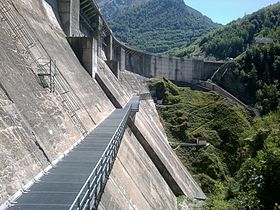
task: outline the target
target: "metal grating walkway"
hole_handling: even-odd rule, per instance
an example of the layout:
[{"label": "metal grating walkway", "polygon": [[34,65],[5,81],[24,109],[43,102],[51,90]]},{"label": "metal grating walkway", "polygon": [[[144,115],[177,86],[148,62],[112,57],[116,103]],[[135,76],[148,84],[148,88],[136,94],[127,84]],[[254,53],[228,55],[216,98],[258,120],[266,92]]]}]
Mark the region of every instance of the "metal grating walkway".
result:
[{"label": "metal grating walkway", "polygon": [[103,122],[66,156],[60,161],[44,176],[36,183],[32,185],[28,192],[24,193],[16,200],[14,205],[8,208],[10,210],[20,209],[27,210],[53,210],[76,209],[96,209],[100,199],[119,147],[128,119],[131,115],[139,110],[139,96],[134,96],[124,108],[114,110],[110,116],[106,118]]}]

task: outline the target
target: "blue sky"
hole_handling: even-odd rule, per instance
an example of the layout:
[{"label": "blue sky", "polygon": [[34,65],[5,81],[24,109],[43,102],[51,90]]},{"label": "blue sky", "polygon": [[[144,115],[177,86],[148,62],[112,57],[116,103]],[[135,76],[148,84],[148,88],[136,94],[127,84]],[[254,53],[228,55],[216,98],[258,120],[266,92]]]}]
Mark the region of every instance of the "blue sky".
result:
[{"label": "blue sky", "polygon": [[259,9],[269,5],[272,4],[279,2],[279,0],[184,0],[187,5],[199,11],[205,15],[209,17],[215,22],[226,24],[234,20],[244,16],[246,14],[250,14],[253,12],[257,11]]}]

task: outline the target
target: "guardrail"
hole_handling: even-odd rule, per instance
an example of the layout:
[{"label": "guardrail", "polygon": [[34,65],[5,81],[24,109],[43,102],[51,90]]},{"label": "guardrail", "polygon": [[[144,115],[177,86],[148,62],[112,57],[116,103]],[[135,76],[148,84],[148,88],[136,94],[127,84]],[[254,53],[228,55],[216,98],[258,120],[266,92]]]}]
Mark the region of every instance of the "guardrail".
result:
[{"label": "guardrail", "polygon": [[70,210],[86,210],[97,209],[103,191],[110,173],[115,159],[127,124],[128,119],[133,110],[132,109],[132,104],[128,104],[124,109],[126,109],[125,113],[120,124],[114,134],[110,142],[104,152],[102,156],[96,166],[93,170],[85,183],[74,201],[69,209]]},{"label": "guardrail", "polygon": [[251,107],[250,106],[245,104],[237,98],[227,91],[221,87],[214,83],[206,81],[198,80],[196,83],[209,90],[211,90],[215,91],[222,96],[223,96],[229,99],[235,103],[238,104],[243,107],[249,111],[253,113],[257,116],[260,116],[259,110],[256,109]]},{"label": "guardrail", "polygon": [[[97,126],[95,130],[82,142],[77,143],[56,161],[52,164],[56,167],[50,166],[43,172],[38,175],[21,190],[15,194],[4,204],[0,206],[0,209],[28,209],[31,205],[33,210],[51,206],[57,209],[80,210],[95,210],[98,206],[118,152],[126,127],[130,120],[139,109],[140,96],[133,96],[125,107],[113,111],[101,124]],[[67,185],[67,183],[72,183],[72,181],[76,184],[73,188],[72,184]],[[50,197],[44,198],[47,193],[51,193]],[[72,166],[73,162],[78,164],[78,166]],[[74,156],[71,157],[71,150],[73,150]],[[63,189],[66,183],[68,189]],[[55,185],[49,187],[50,183]],[[84,157],[84,150],[87,153]],[[61,164],[57,163],[61,160]],[[56,198],[60,196],[61,199]],[[35,188],[32,187],[33,183]],[[90,163],[84,165],[84,163]],[[85,167],[91,167],[85,169]]]},{"label": "guardrail", "polygon": [[[14,6],[12,1],[4,0],[0,2],[0,8],[1,20],[5,22],[9,27],[11,31],[11,35],[12,39],[19,41],[22,45],[24,49],[22,53],[25,57],[30,57],[32,61],[29,65],[34,64],[38,67],[35,69],[39,72],[34,72],[38,74],[41,84],[45,87],[50,87],[50,92],[54,92],[54,83],[55,69],[57,69],[55,63],[52,59],[48,57],[44,57],[42,53],[36,44],[36,41],[26,29],[20,18],[17,14],[17,11]],[[35,51],[38,55],[36,59],[33,55],[32,51]],[[47,81],[45,81],[45,77],[48,77]]]}]

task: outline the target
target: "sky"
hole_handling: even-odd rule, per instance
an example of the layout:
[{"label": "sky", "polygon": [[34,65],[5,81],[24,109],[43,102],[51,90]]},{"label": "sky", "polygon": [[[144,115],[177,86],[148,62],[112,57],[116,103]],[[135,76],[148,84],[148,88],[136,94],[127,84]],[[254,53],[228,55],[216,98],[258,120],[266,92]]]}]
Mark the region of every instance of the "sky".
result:
[{"label": "sky", "polygon": [[184,0],[187,5],[197,10],[210,18],[215,22],[223,24],[226,24],[232,21],[244,16],[246,14],[250,14],[266,6],[279,2],[279,0]]}]

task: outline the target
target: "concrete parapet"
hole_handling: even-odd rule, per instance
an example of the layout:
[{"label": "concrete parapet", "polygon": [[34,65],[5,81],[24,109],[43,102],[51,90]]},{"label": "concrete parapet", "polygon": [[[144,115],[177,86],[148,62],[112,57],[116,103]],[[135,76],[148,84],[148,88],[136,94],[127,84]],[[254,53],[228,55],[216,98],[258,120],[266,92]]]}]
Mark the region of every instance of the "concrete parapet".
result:
[{"label": "concrete parapet", "polygon": [[157,55],[138,51],[134,52],[131,49],[126,56],[126,69],[130,71],[146,77],[163,77],[173,81],[183,82],[187,82],[191,83],[193,80],[206,79],[210,78],[215,71],[224,63],[222,62],[213,62],[200,60],[196,60],[174,57],[167,56],[161,55]]},{"label": "concrete parapet", "polygon": [[205,88],[209,90],[216,91],[218,94],[227,98],[233,102],[243,107],[249,111],[253,113],[257,116],[260,116],[260,114],[258,110],[249,106],[245,104],[237,98],[227,91],[221,87],[214,83],[206,81],[204,81],[200,80],[195,82],[199,85],[200,85]]},{"label": "concrete parapet", "polygon": [[238,104],[246,108],[248,106],[246,105],[238,99],[228,92],[219,86],[217,84],[206,81],[199,80],[197,83],[202,86],[210,90],[215,91],[221,95],[227,98],[228,98],[233,101],[233,102]]}]

